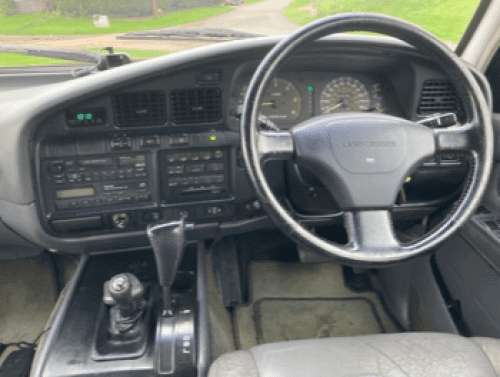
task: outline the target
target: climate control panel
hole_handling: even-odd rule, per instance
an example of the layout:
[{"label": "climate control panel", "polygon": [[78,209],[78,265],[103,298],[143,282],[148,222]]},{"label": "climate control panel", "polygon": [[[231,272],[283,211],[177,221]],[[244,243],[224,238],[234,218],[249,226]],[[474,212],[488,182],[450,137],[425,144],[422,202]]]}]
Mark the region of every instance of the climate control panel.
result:
[{"label": "climate control panel", "polygon": [[229,165],[229,151],[225,148],[217,148],[215,149],[198,149],[167,151],[160,153],[160,160],[162,168],[163,200],[166,203],[176,203],[205,198],[215,199],[230,196]]}]

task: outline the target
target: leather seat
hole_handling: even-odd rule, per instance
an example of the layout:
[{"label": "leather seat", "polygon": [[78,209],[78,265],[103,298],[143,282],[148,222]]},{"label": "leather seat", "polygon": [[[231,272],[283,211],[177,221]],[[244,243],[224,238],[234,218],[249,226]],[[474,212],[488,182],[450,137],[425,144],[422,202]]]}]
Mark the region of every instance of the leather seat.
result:
[{"label": "leather seat", "polygon": [[500,375],[500,340],[487,338],[465,338],[457,335],[436,333],[402,333],[398,334],[373,335],[341,338],[326,338],[268,344],[255,347],[247,351],[238,351],[225,354],[218,358],[210,368],[209,377],[339,377],[442,377],[474,376],[487,377]]}]

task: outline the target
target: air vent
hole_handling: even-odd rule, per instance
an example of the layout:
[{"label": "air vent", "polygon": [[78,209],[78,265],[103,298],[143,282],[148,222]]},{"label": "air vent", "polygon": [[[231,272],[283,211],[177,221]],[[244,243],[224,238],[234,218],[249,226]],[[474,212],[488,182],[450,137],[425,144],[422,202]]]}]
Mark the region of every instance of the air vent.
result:
[{"label": "air vent", "polygon": [[171,92],[172,121],[176,124],[205,123],[216,122],[220,120],[222,116],[221,103],[221,93],[219,89],[209,88],[199,88],[201,89],[177,90]]},{"label": "air vent", "polygon": [[113,97],[113,105],[115,125],[119,127],[134,127],[157,126],[167,123],[166,100],[165,92],[159,91],[145,91],[143,92],[137,92],[121,93]]},{"label": "air vent", "polygon": [[448,81],[438,80],[429,80],[424,82],[419,104],[418,109],[418,113],[423,114],[431,113],[458,112],[459,107],[456,90],[452,83]]}]

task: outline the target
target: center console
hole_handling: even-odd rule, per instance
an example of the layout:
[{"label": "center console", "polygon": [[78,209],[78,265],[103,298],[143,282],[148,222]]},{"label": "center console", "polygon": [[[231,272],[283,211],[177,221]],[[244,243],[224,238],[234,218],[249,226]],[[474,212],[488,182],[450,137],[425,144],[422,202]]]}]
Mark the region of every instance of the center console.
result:
[{"label": "center console", "polygon": [[159,286],[153,253],[144,250],[124,253],[86,256],[81,259],[80,264],[51,322],[51,330],[41,341],[38,348],[38,356],[33,364],[31,377],[82,377],[103,376],[157,377],[161,376],[182,377],[206,376],[209,349],[208,344],[206,287],[203,283],[206,269],[204,258],[206,251],[202,243],[189,243],[182,247],[184,256],[179,264],[170,288],[172,303],[169,315],[165,316],[162,290]]}]

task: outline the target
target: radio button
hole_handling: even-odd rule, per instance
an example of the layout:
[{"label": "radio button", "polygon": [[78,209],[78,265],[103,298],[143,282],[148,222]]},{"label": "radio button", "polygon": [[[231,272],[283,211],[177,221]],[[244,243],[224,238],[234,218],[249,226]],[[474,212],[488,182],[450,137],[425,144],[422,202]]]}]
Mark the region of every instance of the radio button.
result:
[{"label": "radio button", "polygon": [[179,154],[168,154],[167,157],[167,162],[172,163],[179,160]]},{"label": "radio button", "polygon": [[167,169],[167,173],[168,175],[183,174],[184,172],[184,165],[175,165],[171,166],[168,166]]},{"label": "radio button", "polygon": [[180,177],[181,181],[180,185],[183,186],[187,186],[191,184],[192,184],[193,178],[191,177]]},{"label": "radio button", "polygon": [[190,173],[196,173],[203,172],[205,167],[205,165],[201,163],[202,164],[191,164],[187,165],[187,172]]},{"label": "radio button", "polygon": [[81,200],[80,205],[82,208],[86,208],[91,207],[93,203],[92,204],[91,200],[85,199],[83,200]]},{"label": "radio button", "polygon": [[93,178],[91,174],[89,173],[85,173],[84,175],[83,173],[83,178],[85,182],[92,182],[93,180]]},{"label": "radio button", "polygon": [[223,183],[224,181],[224,175],[216,175],[212,176],[213,178],[213,182],[216,183]]},{"label": "radio button", "polygon": [[210,171],[223,171],[224,169],[224,164],[222,163],[211,163],[207,164],[207,170]]},{"label": "radio button", "polygon": [[73,173],[69,174],[67,174],[68,183],[80,183],[82,182],[82,178],[81,174]]},{"label": "radio button", "polygon": [[212,159],[213,155],[211,151],[206,151],[208,152],[203,152],[203,158],[204,160],[208,160]]},{"label": "radio button", "polygon": [[213,183],[213,179],[212,176],[201,176],[202,183],[207,184]]},{"label": "radio button", "polygon": [[122,169],[121,169],[117,171],[117,179],[118,179],[122,180],[126,178],[126,171]]},{"label": "radio button", "polygon": [[65,178],[56,179],[54,180],[54,184],[58,185],[62,185],[66,183],[66,178],[64,177]]},{"label": "radio button", "polygon": [[122,137],[118,137],[111,139],[110,143],[110,147],[112,150],[125,149],[131,149],[132,147],[132,140],[128,137],[124,136]]},{"label": "radio button", "polygon": [[191,160],[193,161],[197,161],[202,159],[203,157],[203,153],[201,152],[192,152],[191,155]]},{"label": "radio button", "polygon": [[80,207],[80,205],[79,201],[73,201],[75,200],[71,201],[70,201],[68,206],[70,207],[68,208],[76,208]]},{"label": "radio button", "polygon": [[179,186],[180,182],[180,178],[172,178],[168,180],[168,183],[169,187],[175,187]]},{"label": "radio button", "polygon": [[59,174],[63,172],[64,170],[64,165],[61,163],[56,163],[52,165],[51,170],[52,174]]},{"label": "radio button", "polygon": [[150,194],[148,193],[142,193],[144,194],[139,194],[135,196],[136,201],[139,202],[145,202],[150,200]]},{"label": "radio button", "polygon": [[159,146],[160,144],[160,140],[158,136],[156,135],[152,136],[149,136],[141,138],[140,143],[141,147],[152,147]]},{"label": "radio button", "polygon": [[222,159],[224,156],[224,152],[221,150],[215,150],[214,153],[214,158],[217,159]]},{"label": "radio button", "polygon": [[179,161],[183,162],[187,161],[190,157],[190,154],[188,153],[180,153],[179,156]]},{"label": "radio button", "polygon": [[177,135],[173,136],[170,136],[169,139],[169,144],[172,145],[189,144],[189,136],[187,135]]}]

